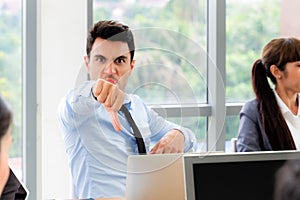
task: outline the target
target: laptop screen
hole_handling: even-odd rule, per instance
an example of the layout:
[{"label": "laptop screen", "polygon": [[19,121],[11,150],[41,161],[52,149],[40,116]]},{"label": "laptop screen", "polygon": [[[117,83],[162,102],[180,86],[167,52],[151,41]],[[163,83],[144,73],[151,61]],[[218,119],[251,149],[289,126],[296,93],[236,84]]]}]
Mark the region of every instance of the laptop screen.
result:
[{"label": "laptop screen", "polygon": [[221,199],[240,200],[240,199],[247,200],[273,200],[273,194],[274,176],[278,168],[282,166],[285,161],[281,160],[269,160],[265,161],[255,161],[239,162],[217,163],[193,164],[194,175],[195,195],[196,199],[207,200],[217,200]]}]

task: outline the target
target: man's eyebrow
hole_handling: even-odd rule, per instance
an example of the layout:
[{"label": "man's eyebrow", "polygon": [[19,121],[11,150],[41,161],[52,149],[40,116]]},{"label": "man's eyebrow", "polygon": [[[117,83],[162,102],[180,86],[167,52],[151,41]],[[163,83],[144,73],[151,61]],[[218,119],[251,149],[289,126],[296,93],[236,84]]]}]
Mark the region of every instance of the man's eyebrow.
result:
[{"label": "man's eyebrow", "polygon": [[122,56],[119,56],[113,60],[122,59],[128,59],[128,56],[124,55],[120,55]]},{"label": "man's eyebrow", "polygon": [[94,57],[99,58],[104,58],[106,57],[100,54],[96,54],[95,56],[94,54]]},{"label": "man's eyebrow", "polygon": [[124,55],[122,55],[118,57],[116,58],[128,58],[128,56]]}]

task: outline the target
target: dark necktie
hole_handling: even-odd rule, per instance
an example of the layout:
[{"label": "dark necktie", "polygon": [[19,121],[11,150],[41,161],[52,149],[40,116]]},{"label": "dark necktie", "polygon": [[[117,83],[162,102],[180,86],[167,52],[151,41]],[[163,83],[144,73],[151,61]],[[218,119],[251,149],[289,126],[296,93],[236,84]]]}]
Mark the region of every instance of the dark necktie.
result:
[{"label": "dark necktie", "polygon": [[132,128],[133,132],[133,134],[135,137],[137,143],[139,154],[146,154],[146,150],[144,142],[141,134],[130,113],[125,105],[122,105],[120,111],[123,112],[128,122]]}]

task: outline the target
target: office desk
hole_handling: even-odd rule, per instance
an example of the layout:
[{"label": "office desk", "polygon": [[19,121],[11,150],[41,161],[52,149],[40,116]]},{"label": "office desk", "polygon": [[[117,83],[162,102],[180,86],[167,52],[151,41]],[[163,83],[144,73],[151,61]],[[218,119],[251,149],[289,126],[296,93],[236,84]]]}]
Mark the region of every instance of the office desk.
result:
[{"label": "office desk", "polygon": [[97,198],[93,200],[125,200],[125,197],[118,197],[114,198]]}]

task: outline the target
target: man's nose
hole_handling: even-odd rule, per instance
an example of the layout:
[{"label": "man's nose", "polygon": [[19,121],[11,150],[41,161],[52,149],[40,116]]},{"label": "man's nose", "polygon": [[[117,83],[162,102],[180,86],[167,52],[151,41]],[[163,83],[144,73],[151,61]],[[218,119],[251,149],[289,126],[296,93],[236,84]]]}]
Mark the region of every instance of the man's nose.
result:
[{"label": "man's nose", "polygon": [[114,63],[113,62],[111,63],[106,66],[105,72],[109,74],[113,74],[116,73],[116,67]]}]

